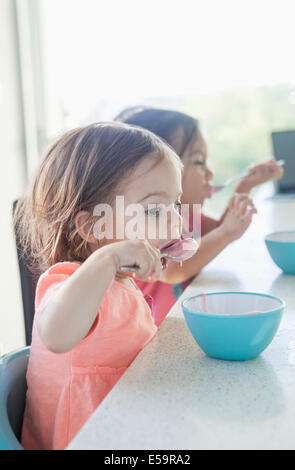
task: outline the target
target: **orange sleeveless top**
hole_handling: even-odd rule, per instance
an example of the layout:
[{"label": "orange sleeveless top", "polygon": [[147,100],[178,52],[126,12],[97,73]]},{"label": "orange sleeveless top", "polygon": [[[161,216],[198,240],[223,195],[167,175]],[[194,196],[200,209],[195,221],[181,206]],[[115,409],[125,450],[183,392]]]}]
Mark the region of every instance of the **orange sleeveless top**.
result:
[{"label": "orange sleeveless top", "polygon": [[31,349],[27,375],[28,386],[22,433],[22,444],[25,449],[64,449],[123,374],[139,352],[155,335],[157,328],[152,318],[151,311],[140,290],[131,288],[114,280],[104,297],[94,324],[85,338],[70,351],[58,354],[48,350],[42,342],[37,332],[36,323],[38,313],[58,288],[78,269],[81,263],[63,262],[50,267],[40,278],[37,285],[35,307],[35,318],[33,328]]}]

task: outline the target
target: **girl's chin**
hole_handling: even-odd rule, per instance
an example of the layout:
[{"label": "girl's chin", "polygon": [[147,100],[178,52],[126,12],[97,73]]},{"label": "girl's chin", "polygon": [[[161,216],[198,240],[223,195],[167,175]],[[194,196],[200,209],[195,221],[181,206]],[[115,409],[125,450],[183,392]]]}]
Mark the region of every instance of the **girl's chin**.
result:
[{"label": "girl's chin", "polygon": [[184,204],[185,206],[185,204],[189,205],[189,209],[192,210],[193,208],[193,204],[198,204],[202,205],[205,201],[207,197],[208,196],[202,196],[204,197],[197,199],[199,200],[195,200],[188,202],[182,202],[182,204]]},{"label": "girl's chin", "polygon": [[207,198],[207,196],[205,196],[203,197],[193,204],[198,204],[203,205],[205,201]]},{"label": "girl's chin", "polygon": [[197,204],[201,204],[202,205],[206,200],[207,199],[209,198],[207,197],[211,197],[206,193],[208,192],[204,191],[203,195],[199,197],[198,201],[194,202]]}]

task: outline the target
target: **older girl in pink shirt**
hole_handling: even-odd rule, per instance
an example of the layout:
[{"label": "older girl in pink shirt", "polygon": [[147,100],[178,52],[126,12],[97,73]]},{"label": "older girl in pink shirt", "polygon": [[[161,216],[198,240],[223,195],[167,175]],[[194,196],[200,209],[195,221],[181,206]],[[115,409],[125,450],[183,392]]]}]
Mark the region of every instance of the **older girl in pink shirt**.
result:
[{"label": "older girl in pink shirt", "polygon": [[[282,177],[283,169],[272,159],[266,162],[251,167],[251,176],[244,177],[239,183],[224,213],[218,221],[202,213],[201,222],[201,233],[197,234],[198,238],[202,237],[200,246],[195,255],[181,264],[170,262],[165,277],[154,283],[140,282],[138,284],[146,296],[150,295],[153,301],[156,325],[161,323],[187,285],[189,285],[193,278],[229,244],[241,237],[251,223],[252,216],[256,211],[249,196],[250,191],[256,186],[267,181],[274,180]],[[207,142],[198,121],[189,115],[174,110],[152,108],[141,106],[135,106],[124,110],[117,116],[116,120],[145,128],[159,136],[173,148],[180,157],[184,167],[182,177],[183,194],[181,200],[182,204],[189,204],[191,209],[193,204],[203,205],[206,199],[212,195],[212,187],[210,183],[214,176],[208,164]]]}]

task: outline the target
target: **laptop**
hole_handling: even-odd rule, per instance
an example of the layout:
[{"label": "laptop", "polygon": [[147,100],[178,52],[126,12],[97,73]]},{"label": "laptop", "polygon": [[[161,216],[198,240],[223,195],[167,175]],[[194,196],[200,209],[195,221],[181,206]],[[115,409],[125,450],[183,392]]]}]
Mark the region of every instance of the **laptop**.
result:
[{"label": "laptop", "polygon": [[285,160],[284,169],[284,175],[281,179],[276,182],[276,190],[277,194],[284,195],[295,195],[295,130],[288,130],[284,131],[279,131],[271,133],[274,156],[277,160]]}]

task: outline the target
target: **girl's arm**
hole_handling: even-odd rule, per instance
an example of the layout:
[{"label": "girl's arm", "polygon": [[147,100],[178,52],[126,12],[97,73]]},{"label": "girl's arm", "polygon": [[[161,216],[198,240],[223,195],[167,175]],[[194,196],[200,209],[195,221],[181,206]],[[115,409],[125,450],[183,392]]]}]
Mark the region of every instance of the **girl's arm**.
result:
[{"label": "girl's arm", "polygon": [[228,212],[222,224],[204,236],[202,238],[200,246],[195,255],[182,263],[182,267],[179,263],[169,262],[167,269],[162,273],[161,280],[168,283],[178,283],[183,282],[197,274],[225,248],[229,244],[242,236],[250,224],[254,213],[257,212],[251,199],[243,195],[236,195],[231,198]]},{"label": "girl's arm", "polygon": [[62,353],[68,351],[84,338],[90,329],[95,319],[104,295],[114,278],[116,273],[116,266],[114,258],[109,250],[105,250],[102,248],[92,254],[77,271],[70,276],[48,302],[42,311],[39,312],[37,326],[40,337],[47,348],[53,352],[58,353]]},{"label": "girl's arm", "polygon": [[202,234],[205,235],[207,234],[218,227],[219,225],[219,220],[214,219],[205,215],[203,215],[202,218]]},{"label": "girl's arm", "polygon": [[104,296],[115,277],[117,271],[121,265],[139,265],[138,276],[144,278],[155,272],[153,280],[158,279],[162,270],[159,254],[149,243],[141,240],[115,242],[97,250],[68,278],[39,313],[37,323],[37,328],[41,339],[47,348],[53,352],[62,353],[69,351],[85,337],[93,324]]}]

